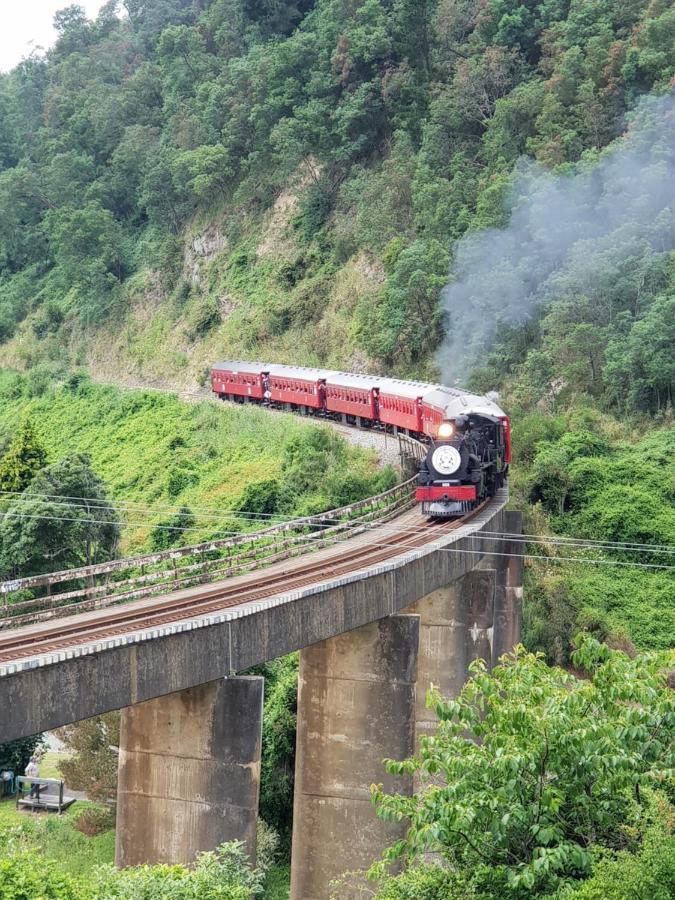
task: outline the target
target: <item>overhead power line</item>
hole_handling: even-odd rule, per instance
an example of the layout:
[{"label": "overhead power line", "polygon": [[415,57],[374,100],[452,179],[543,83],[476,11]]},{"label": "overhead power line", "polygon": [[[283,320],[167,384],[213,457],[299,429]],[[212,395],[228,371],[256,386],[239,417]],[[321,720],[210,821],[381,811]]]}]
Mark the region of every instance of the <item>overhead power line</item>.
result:
[{"label": "overhead power line", "polygon": [[[98,498],[68,498],[58,495],[36,494],[29,497],[20,495],[14,500],[15,504],[26,505],[33,498],[48,498],[53,505],[81,509],[87,503],[100,510],[113,508],[117,512],[146,515],[158,515],[157,509],[171,510],[176,518],[191,516],[216,522],[230,522],[234,519],[241,518],[248,522],[263,520],[278,524],[292,524],[297,521],[299,526],[323,529],[328,522],[340,523],[348,527],[381,526],[380,523],[347,522],[329,514],[316,513],[312,518],[321,519],[321,522],[306,522],[302,518],[263,513],[253,513],[233,510],[216,512],[214,507],[189,508],[185,513],[180,507],[167,505],[150,506],[132,501],[105,501]],[[480,539],[508,539],[514,542],[546,546],[575,547],[579,548],[665,555],[675,554],[675,547],[668,545],[618,541],[605,541],[554,535],[540,535],[482,531],[480,535],[475,535]],[[188,531],[200,526],[194,524],[188,525],[125,521],[121,523],[124,527],[145,527],[176,531]],[[69,519],[65,517],[41,514],[28,516],[11,509],[5,515],[20,518],[36,518],[82,522],[89,521],[93,524],[104,524],[104,520]],[[426,530],[425,526],[399,526],[388,522],[386,528],[409,532],[413,527],[420,531]],[[240,531],[220,531],[221,534],[240,535]],[[199,509],[214,510],[203,514]]]},{"label": "overhead power line", "polygon": [[[618,560],[601,558],[567,557],[496,551],[492,549],[488,550],[471,550],[464,548],[444,548],[435,548],[440,551],[464,554],[541,560],[549,562],[572,562],[597,565],[610,565],[622,567],[675,571],[675,566],[662,564]],[[111,524],[110,520],[99,520],[87,518],[54,516],[42,516],[16,512],[16,518],[41,519],[69,522],[107,525]],[[156,527],[173,531],[184,531],[191,529],[186,526],[171,526],[161,525],[151,526],[146,522],[129,522],[128,527]],[[387,524],[375,523],[354,523],[354,527],[360,527],[370,531],[376,528],[386,528]],[[362,541],[364,546],[384,548],[392,545],[375,541]],[[402,540],[399,546],[403,549],[420,549],[418,545],[409,544]],[[496,534],[490,540],[511,541],[510,537]],[[222,535],[241,537],[243,532],[223,531]],[[343,543],[351,539],[347,538],[332,538],[331,543]],[[478,534],[474,534],[466,536],[475,540],[489,540]],[[317,540],[321,539],[321,533],[316,533]],[[250,535],[253,539],[256,533],[251,531]]]}]

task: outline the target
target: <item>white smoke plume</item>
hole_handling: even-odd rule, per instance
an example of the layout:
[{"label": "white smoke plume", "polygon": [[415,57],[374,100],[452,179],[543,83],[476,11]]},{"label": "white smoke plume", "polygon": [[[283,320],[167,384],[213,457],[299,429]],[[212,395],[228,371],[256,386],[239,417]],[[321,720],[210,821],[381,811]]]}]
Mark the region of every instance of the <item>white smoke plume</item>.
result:
[{"label": "white smoke plume", "polygon": [[578,163],[571,172],[556,176],[529,160],[519,163],[509,202],[511,215],[508,227],[469,234],[457,244],[449,282],[441,297],[449,325],[438,358],[443,383],[452,384],[474,365],[483,363],[501,324],[517,325],[530,317],[534,311],[554,298],[584,294],[590,301],[607,303],[607,286],[601,283],[606,275],[648,251],[663,253],[675,248],[675,95],[642,98],[624,133],[597,161]]}]

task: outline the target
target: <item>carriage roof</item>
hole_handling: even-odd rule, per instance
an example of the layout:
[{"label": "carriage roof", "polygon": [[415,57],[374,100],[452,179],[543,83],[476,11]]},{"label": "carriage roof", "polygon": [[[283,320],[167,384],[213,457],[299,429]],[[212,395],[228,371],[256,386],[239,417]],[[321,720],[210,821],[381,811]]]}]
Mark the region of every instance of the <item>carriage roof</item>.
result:
[{"label": "carriage roof", "polygon": [[426,394],[423,399],[424,404],[443,410],[444,418],[453,419],[458,416],[471,414],[498,417],[504,416],[504,412],[494,401],[485,396],[480,396],[467,391],[442,386]]},{"label": "carriage roof", "polygon": [[395,396],[401,397],[407,399],[416,399],[421,398],[426,394],[440,386],[432,384],[414,381],[407,381],[399,379],[383,379],[380,384],[380,395]]},{"label": "carriage roof", "polygon": [[226,360],[215,363],[213,366],[213,370],[221,370],[236,373],[251,373],[260,374],[263,372],[268,372],[272,367],[264,363],[239,360]]},{"label": "carriage roof", "polygon": [[282,377],[312,381],[324,380],[336,374],[333,370],[328,370],[312,367],[292,366],[279,364],[271,367],[267,370],[271,376]]},{"label": "carriage roof", "polygon": [[357,388],[371,390],[380,386],[384,380],[381,376],[357,374],[337,372],[331,374],[326,380],[327,385],[342,387]]}]

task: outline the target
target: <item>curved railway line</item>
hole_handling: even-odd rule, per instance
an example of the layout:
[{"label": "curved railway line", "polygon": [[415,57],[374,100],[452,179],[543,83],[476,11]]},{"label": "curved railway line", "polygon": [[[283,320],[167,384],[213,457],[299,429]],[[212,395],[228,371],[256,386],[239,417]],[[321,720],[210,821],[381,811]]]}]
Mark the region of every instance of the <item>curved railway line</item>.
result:
[{"label": "curved railway line", "polygon": [[[0,662],[8,662],[65,650],[86,642],[108,639],[258,601],[275,595],[355,572],[390,559],[441,537],[465,524],[479,512],[480,508],[459,519],[439,522],[427,522],[418,511],[410,512],[398,518],[395,530],[388,529],[386,524],[325,550],[268,567],[263,571],[238,576],[204,587],[186,589],[165,595],[161,600],[134,601],[119,607],[70,616],[57,623],[46,623],[16,628],[0,634]],[[377,540],[373,539],[375,531],[379,533]]]}]

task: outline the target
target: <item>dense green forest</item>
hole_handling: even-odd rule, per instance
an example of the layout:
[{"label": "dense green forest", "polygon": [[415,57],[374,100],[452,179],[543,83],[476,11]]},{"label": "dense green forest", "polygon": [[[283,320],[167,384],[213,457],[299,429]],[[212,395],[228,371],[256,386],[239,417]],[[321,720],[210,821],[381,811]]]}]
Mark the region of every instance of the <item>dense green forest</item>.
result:
[{"label": "dense green forest", "polygon": [[[582,629],[626,652],[667,650],[675,630],[671,557],[657,551],[675,535],[675,441],[672,416],[675,354],[675,8],[669,0],[111,0],[91,22],[77,5],[57,13],[58,42],[0,77],[0,365],[7,370],[0,381],[0,482],[30,492],[33,481],[70,478],[66,455],[78,450],[77,474],[107,497],[174,506],[124,537],[125,549],[165,545],[169,530],[189,523],[193,539],[208,533],[191,508],[269,503],[280,513],[313,511],[388,482],[371,461],[296,425],[285,427],[200,406],[188,414],[178,400],[99,388],[81,374],[85,369],[101,380],[179,386],[203,384],[209,362],[230,355],[436,379],[500,393],[514,424],[513,505],[524,510],[528,544],[524,642],[558,665],[573,667],[574,636]],[[381,898],[516,897],[651,898],[669,896],[673,878],[672,789],[663,761],[634,763],[645,728],[672,729],[672,705],[653,657],[589,659],[608,678],[591,699],[623,782],[602,782],[623,797],[629,780],[635,801],[599,810],[564,807],[565,835],[553,828],[522,844],[519,822],[494,826],[486,863],[448,837],[442,848],[458,876],[413,862],[407,873],[379,884]],[[576,727],[574,702],[585,690],[527,656],[492,683],[513,686],[515,706],[497,710],[496,742],[483,761],[493,771],[503,737],[515,766],[539,764],[517,740],[531,737],[518,710],[556,712],[561,743],[588,740],[592,716]],[[262,812],[287,842],[290,814],[295,661],[288,659],[269,671]],[[101,888],[116,896],[162,896],[168,874],[147,872]],[[617,714],[626,677],[660,722],[626,722]],[[447,731],[424,765],[445,765],[459,737]],[[313,492],[301,460],[307,454],[333,475]],[[580,838],[571,819],[597,813],[595,839]],[[222,881],[223,860],[205,859],[202,876]],[[176,872],[175,896],[191,895],[195,882]],[[436,806],[419,830],[445,828]],[[555,534],[588,542],[571,549],[551,540]],[[148,427],[140,453],[132,439],[140,421]],[[560,748],[560,774],[573,779],[573,766]],[[64,881],[63,896],[94,895]],[[115,524],[102,551],[110,555],[119,538]],[[498,802],[513,803],[505,774]],[[17,856],[6,883],[27,868]],[[171,465],[147,474],[168,451]],[[474,690],[492,689],[480,672]],[[598,752],[599,780],[609,777]],[[5,523],[5,548],[16,543]]]},{"label": "dense green forest", "polygon": [[[517,457],[512,482],[515,502],[532,511],[526,528],[604,540],[662,543],[672,534],[673,456],[669,449],[675,358],[675,220],[668,189],[674,177],[675,10],[667,1],[521,3],[517,0],[304,0],[131,0],[106,4],[93,23],[74,5],[57,14],[57,45],[0,77],[0,335],[4,365],[29,370],[27,391],[37,397],[82,364],[104,378],[195,385],[212,359],[229,354],[461,381],[482,390],[498,388],[513,419]],[[542,567],[531,567],[528,643],[564,663],[578,624],[648,647],[667,643],[672,606],[653,624],[669,588],[668,574],[656,569]],[[657,565],[665,560],[637,551],[631,561]]]},{"label": "dense green forest", "polygon": [[[459,238],[483,228],[503,226],[527,189],[513,171],[524,154],[547,168],[593,167],[630,120],[658,168],[642,179],[646,198],[668,183],[674,146],[656,130],[672,121],[672,106],[639,106],[645,92],[668,93],[675,71],[673,40],[675,13],[667,1],[522,3],[518,0],[303,0],[131,0],[106,4],[93,23],[74,5],[57,14],[58,43],[45,57],[31,57],[0,80],[0,338],[18,337],[6,356],[24,364],[61,359],[63,345],[75,359],[104,352],[105,340],[92,348],[91,327],[114,319],[118,353],[142,371],[177,375],[211,359],[214,349],[429,375],[436,371],[433,353],[457,312],[438,303]],[[545,296],[553,302],[498,352],[500,375],[524,364],[530,387],[545,395],[553,377],[572,390],[586,390],[617,410],[662,409],[670,402],[670,371],[655,373],[644,351],[655,335],[664,342],[672,325],[672,290],[666,254],[673,244],[672,212],[666,209],[648,237],[622,227],[610,247],[602,234],[584,234],[586,252],[593,245],[593,288],[573,260],[551,259],[549,269],[565,276]],[[481,283],[476,317],[500,315],[504,270]],[[521,256],[519,282],[526,294],[544,275],[536,241],[532,257]],[[641,223],[650,212],[639,208],[642,186],[625,177],[638,200],[626,210]],[[619,175],[604,193],[622,189]]]}]

